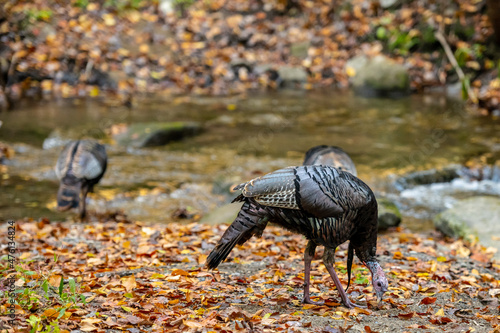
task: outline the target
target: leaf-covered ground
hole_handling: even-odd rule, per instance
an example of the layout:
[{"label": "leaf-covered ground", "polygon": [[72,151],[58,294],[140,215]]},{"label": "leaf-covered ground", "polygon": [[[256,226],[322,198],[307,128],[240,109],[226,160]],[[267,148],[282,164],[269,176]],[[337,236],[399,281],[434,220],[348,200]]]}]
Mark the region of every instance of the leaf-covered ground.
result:
[{"label": "leaf-covered ground", "polygon": [[[324,306],[301,305],[303,278],[302,254],[306,243],[303,237],[291,234],[277,227],[267,227],[262,239],[252,239],[243,246],[234,249],[228,262],[222,264],[217,271],[208,271],[202,267],[207,255],[226,227],[193,223],[188,225],[131,223],[119,217],[102,223],[74,224],[46,221],[16,222],[16,271],[8,270],[6,257],[2,258],[0,269],[2,281],[0,313],[5,314],[9,306],[5,294],[8,278],[15,277],[17,319],[15,329],[7,325],[8,316],[0,316],[0,321],[9,332],[35,331],[136,332],[277,332],[419,332],[423,331],[476,332],[497,332],[500,328],[498,297],[500,297],[500,264],[490,261],[491,251],[476,244],[443,239],[437,234],[412,234],[402,228],[379,235],[378,255],[389,280],[390,288],[382,304],[376,305],[368,271],[358,263],[354,266],[353,283],[349,289],[350,297],[358,303],[368,305],[367,309],[347,309],[340,305],[337,292],[320,259],[313,262],[313,299],[326,301]],[[338,248],[336,270],[346,286],[346,245]],[[7,252],[7,222],[0,227],[2,254]]]},{"label": "leaf-covered ground", "polygon": [[482,111],[499,109],[500,83],[496,69],[498,56],[492,40],[493,29],[488,19],[485,1],[478,0],[436,1],[431,0],[411,1],[385,9],[377,1],[355,0],[316,1],[306,0],[259,0],[173,1],[175,8],[170,14],[160,12],[158,1],[125,0],[101,1],[78,0],[66,1],[43,0],[31,1],[8,0],[0,11],[0,36],[4,45],[0,50],[0,68],[7,79],[5,95],[0,90],[0,107],[23,96],[52,95],[59,97],[98,96],[107,90],[118,94],[124,103],[130,103],[129,96],[138,92],[185,93],[220,95],[280,87],[278,69],[289,66],[308,78],[301,86],[306,89],[348,86],[347,60],[359,54],[375,55],[385,53],[409,69],[412,91],[418,91],[458,81],[456,71],[436,37],[436,31],[441,31],[458,65],[465,73],[465,84],[470,86]]}]

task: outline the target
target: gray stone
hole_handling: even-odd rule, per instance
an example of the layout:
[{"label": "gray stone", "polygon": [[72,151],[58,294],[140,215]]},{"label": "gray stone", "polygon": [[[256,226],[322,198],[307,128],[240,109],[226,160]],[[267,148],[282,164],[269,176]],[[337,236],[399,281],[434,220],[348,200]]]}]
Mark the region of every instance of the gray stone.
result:
[{"label": "gray stone", "polygon": [[403,65],[399,64],[385,56],[379,55],[369,59],[367,56],[362,55],[353,58],[348,61],[346,65],[346,69],[351,76],[351,83],[356,93],[365,97],[383,97],[396,98],[405,96],[409,94],[409,75],[407,70]]},{"label": "gray stone", "polygon": [[460,81],[456,81],[458,82],[447,84],[446,87],[446,95],[451,98],[458,100],[463,100],[462,93],[462,82]]},{"label": "gray stone", "polygon": [[385,9],[393,7],[396,7],[400,5],[401,4],[401,0],[379,0],[380,6]]},{"label": "gray stone", "polygon": [[389,228],[398,226],[401,222],[401,214],[399,210],[396,205],[392,202],[386,199],[382,198],[383,199],[377,199],[378,205],[378,230],[385,230]]},{"label": "gray stone", "polygon": [[150,123],[136,123],[129,125],[124,133],[117,134],[113,137],[119,145],[128,146],[138,148],[142,147],[159,146],[164,145],[170,142],[181,140],[187,137],[195,135],[201,131],[201,127],[199,123],[193,122],[154,122]]},{"label": "gray stone", "polygon": [[[460,237],[465,238],[472,236],[477,236],[481,244],[485,246],[491,246],[500,249],[500,240],[496,236],[500,235],[500,198],[496,197],[482,196],[477,196],[460,201],[453,207],[437,215],[433,220],[435,228],[448,236],[456,238]],[[496,257],[500,257],[498,251]]]},{"label": "gray stone", "polygon": [[161,12],[166,15],[170,14],[175,12],[175,5],[176,1],[174,0],[160,0],[159,3],[158,7],[160,11]]},{"label": "gray stone", "polygon": [[306,83],[308,75],[306,71],[301,67],[284,66],[277,69],[282,85],[286,87],[291,86],[297,83]]},{"label": "gray stone", "polygon": [[237,216],[243,204],[243,203],[239,202],[235,202],[237,203],[232,203],[221,206],[212,211],[203,217],[199,222],[202,223],[211,225],[224,224],[231,224]]}]

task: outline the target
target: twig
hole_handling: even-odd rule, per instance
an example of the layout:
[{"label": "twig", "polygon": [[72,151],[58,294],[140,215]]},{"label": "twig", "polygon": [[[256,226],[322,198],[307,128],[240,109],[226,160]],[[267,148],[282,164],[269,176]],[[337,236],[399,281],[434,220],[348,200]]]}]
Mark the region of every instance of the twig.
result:
[{"label": "twig", "polygon": [[440,30],[436,30],[434,34],[436,38],[442,46],[449,60],[456,72],[461,82],[463,83],[466,90],[469,98],[473,103],[477,104],[478,102],[477,98],[474,93],[470,87],[470,85],[464,84],[465,76],[464,72],[459,65],[445,37]]}]

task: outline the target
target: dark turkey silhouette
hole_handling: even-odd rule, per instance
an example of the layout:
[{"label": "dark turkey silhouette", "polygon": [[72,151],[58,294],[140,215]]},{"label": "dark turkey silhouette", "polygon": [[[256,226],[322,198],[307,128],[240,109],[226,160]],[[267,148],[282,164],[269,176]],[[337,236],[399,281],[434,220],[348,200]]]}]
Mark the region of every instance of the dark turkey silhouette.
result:
[{"label": "dark turkey silhouette", "polygon": [[57,206],[60,211],[65,211],[69,209],[79,207],[80,218],[85,218],[86,212],[86,205],[85,203],[88,192],[93,192],[94,185],[98,183],[106,170],[107,164],[107,155],[104,146],[92,140],[79,140],[68,143],[63,149],[59,156],[55,169],[56,175],[60,181],[60,185],[57,196]]},{"label": "dark turkey silhouette", "polygon": [[304,161],[302,165],[325,165],[332,166],[340,170],[349,172],[355,176],[357,176],[357,171],[354,163],[350,157],[345,151],[340,148],[335,146],[320,145],[314,147],[310,149],[306,152]]},{"label": "dark turkey silhouette", "polygon": [[334,256],[336,247],[350,239],[349,253],[352,257],[355,252],[358,257],[372,272],[372,284],[380,301],[389,284],[384,273],[376,258],[377,226],[377,204],[374,194],[368,186],[350,173],[341,171],[329,166],[301,166],[281,169],[237,186],[234,190],[242,190],[242,194],[233,201],[243,202],[243,206],[234,222],[227,229],[207,259],[206,266],[211,269],[215,268],[225,259],[236,244],[243,244],[254,235],[261,236],[268,222],[273,222],[287,229],[304,235],[309,240],[304,255],[305,268],[304,303],[317,304],[310,300],[309,290],[311,261],[314,257],[316,247],[321,244],[325,247],[323,261],[337,288],[345,306],[351,308],[355,306],[348,298],[334,270]]}]

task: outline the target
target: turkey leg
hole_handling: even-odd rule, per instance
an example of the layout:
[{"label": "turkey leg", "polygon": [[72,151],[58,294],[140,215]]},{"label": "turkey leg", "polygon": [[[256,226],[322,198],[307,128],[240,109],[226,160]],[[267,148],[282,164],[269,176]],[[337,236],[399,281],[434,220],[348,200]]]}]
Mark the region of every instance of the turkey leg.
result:
[{"label": "turkey leg", "polygon": [[315,251],[317,245],[313,241],[309,240],[304,253],[304,262],[305,266],[304,279],[304,294],[303,303],[308,304],[322,305],[324,302],[315,302],[310,299],[310,276],[311,262],[314,257]]},{"label": "turkey leg", "polygon": [[325,247],[325,249],[323,257],[323,261],[325,266],[334,282],[342,300],[343,304],[348,308],[361,307],[359,308],[365,307],[357,305],[350,301],[346,293],[343,288],[339,279],[335,272],[334,265],[335,258],[334,257],[335,253],[335,249]]},{"label": "turkey leg", "polygon": [[87,184],[84,184],[82,187],[82,199],[80,205],[80,219],[83,221],[85,219],[86,215],[86,198],[89,191],[89,188]]}]

